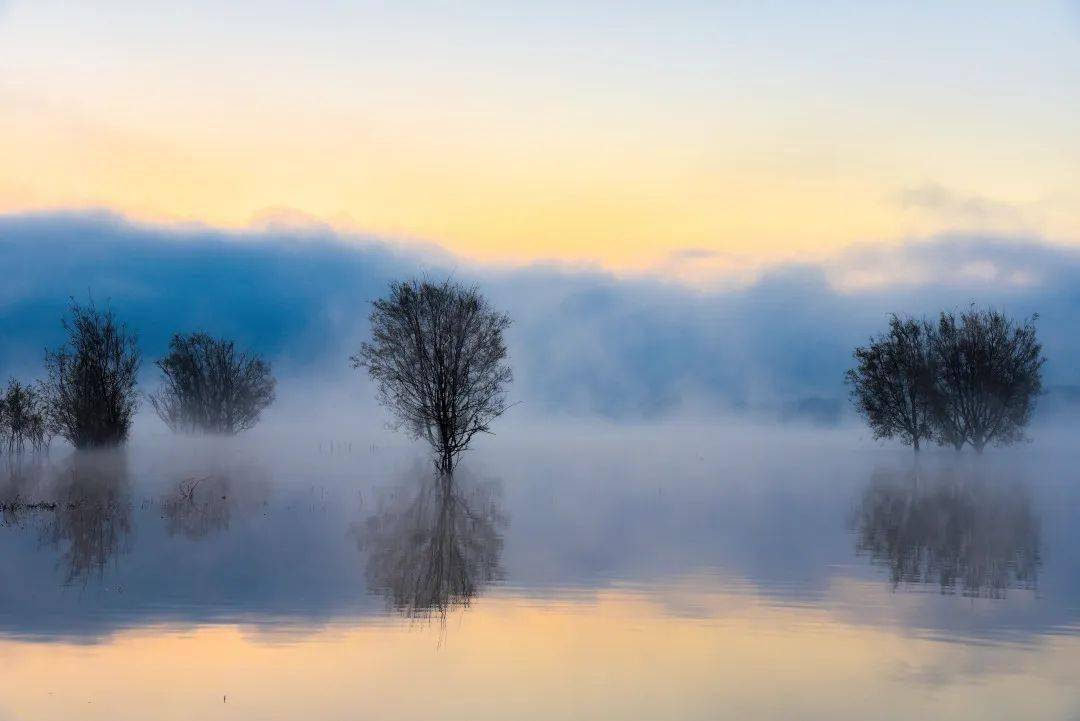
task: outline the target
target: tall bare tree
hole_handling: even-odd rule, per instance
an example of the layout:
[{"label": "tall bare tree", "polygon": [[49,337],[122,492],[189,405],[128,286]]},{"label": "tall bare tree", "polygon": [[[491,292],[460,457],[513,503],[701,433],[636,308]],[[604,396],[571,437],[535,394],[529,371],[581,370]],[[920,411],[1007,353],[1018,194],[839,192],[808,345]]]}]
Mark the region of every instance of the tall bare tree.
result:
[{"label": "tall bare tree", "polygon": [[936,368],[936,393],[939,405],[936,415],[939,432],[943,439],[957,445],[966,440],[979,453],[989,444],[1006,445],[1021,440],[1042,387],[1042,367],[1045,362],[1036,334],[1037,315],[1017,323],[997,310],[972,308],[958,317],[951,313],[942,313],[933,336],[932,345]]},{"label": "tall bare tree", "polygon": [[83,307],[72,300],[70,320],[64,319],[63,326],[68,335],[66,345],[46,354],[48,380],[45,386],[53,418],[59,433],[78,449],[115,445],[126,440],[134,417],[138,396],[136,381],[141,360],[136,335],[116,320],[111,308],[100,312],[92,302]]},{"label": "tall bare tree", "polygon": [[919,452],[922,439],[931,439],[933,431],[932,416],[934,408],[934,370],[930,348],[930,328],[922,321],[892,315],[887,333],[871,339],[869,344],[854,351],[857,366],[847,372],[846,377],[855,406],[868,422],[876,439],[898,437]]},{"label": "tall bare tree", "polygon": [[372,337],[351,360],[354,368],[365,368],[378,386],[379,399],[415,437],[426,439],[434,451],[436,469],[446,479],[451,475],[459,457],[476,434],[490,432],[490,423],[508,408],[505,389],[512,380],[503,334],[510,324],[509,317],[494,310],[477,289],[447,281],[440,283],[411,280],[392,283],[388,297],[374,301],[370,317]]},{"label": "tall bare tree", "polygon": [[237,352],[232,341],[213,338],[203,332],[185,336],[176,333],[171,340],[168,354],[155,363],[162,373],[162,387],[149,398],[157,414],[174,432],[201,432],[230,435],[249,429],[258,422],[261,412],[274,401],[276,383],[269,364],[257,356]]}]

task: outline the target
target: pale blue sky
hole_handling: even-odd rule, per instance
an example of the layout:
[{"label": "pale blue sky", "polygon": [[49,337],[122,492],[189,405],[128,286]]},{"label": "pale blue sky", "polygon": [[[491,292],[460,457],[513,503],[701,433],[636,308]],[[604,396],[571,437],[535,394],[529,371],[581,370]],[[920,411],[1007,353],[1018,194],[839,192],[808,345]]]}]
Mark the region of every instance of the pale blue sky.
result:
[{"label": "pale blue sky", "polygon": [[1080,139],[1080,14],[1075,3],[747,2],[210,2],[170,3],[13,0],[0,17],[0,120],[0,211],[102,206],[142,219],[238,227],[281,211],[353,229],[431,241],[480,260],[559,259],[633,268],[656,267],[686,248],[706,249],[734,264],[822,255],[855,243],[886,242],[949,231],[1024,232],[1067,243],[1080,239]]}]

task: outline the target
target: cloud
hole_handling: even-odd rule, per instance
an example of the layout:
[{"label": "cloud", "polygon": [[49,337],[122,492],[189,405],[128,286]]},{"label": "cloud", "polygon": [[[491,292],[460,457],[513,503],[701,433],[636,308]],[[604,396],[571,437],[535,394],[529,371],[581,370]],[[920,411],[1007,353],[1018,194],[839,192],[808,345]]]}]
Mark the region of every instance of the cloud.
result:
[{"label": "cloud", "polygon": [[719,284],[740,284],[752,280],[762,267],[762,260],[747,253],[724,252],[710,248],[692,247],[670,251],[665,258],[652,269],[652,273],[658,277],[672,279],[701,288],[715,287]]},{"label": "cloud", "polygon": [[961,193],[934,182],[902,190],[897,196],[897,201],[902,208],[931,214],[951,223],[982,226],[1006,224],[1011,225],[1021,225],[1025,222],[1024,214],[1018,206],[980,195]]},{"label": "cloud", "polygon": [[669,255],[669,259],[674,262],[686,261],[705,260],[713,259],[721,255],[718,251],[705,248],[687,248],[673,251]]},{"label": "cloud", "polygon": [[898,246],[865,246],[852,249],[827,263],[831,283],[840,290],[856,291],[874,288],[931,287],[941,290],[949,289],[979,294],[1010,289],[1033,288],[1043,283],[1061,282],[1060,271],[1080,265],[1080,253],[1070,247],[1046,245],[1028,236],[1012,236],[977,234],[951,234]]},{"label": "cloud", "polygon": [[[857,248],[819,264],[787,264],[765,268],[751,280],[709,291],[653,277],[621,278],[607,273],[538,266],[510,269],[468,265],[440,252],[406,250],[368,237],[339,235],[325,229],[225,232],[209,229],[138,226],[109,215],[52,214],[0,217],[0,266],[8,270],[0,298],[0,373],[39,374],[42,348],[61,341],[60,320],[69,297],[106,299],[138,332],[147,360],[163,351],[172,332],[199,330],[226,335],[271,357],[281,376],[327,388],[360,387],[346,360],[367,333],[368,302],[382,293],[391,278],[420,274],[477,282],[515,319],[509,338],[516,377],[514,393],[526,412],[598,415],[623,419],[686,413],[766,412],[812,408],[817,417],[845,409],[842,379],[853,347],[881,328],[888,313],[930,314],[974,302],[995,305],[1017,316],[1040,312],[1049,384],[1078,384],[1080,344],[1074,331],[1080,307],[1080,252],[1021,236],[948,236],[900,246]],[[155,379],[147,362],[147,382]]]}]

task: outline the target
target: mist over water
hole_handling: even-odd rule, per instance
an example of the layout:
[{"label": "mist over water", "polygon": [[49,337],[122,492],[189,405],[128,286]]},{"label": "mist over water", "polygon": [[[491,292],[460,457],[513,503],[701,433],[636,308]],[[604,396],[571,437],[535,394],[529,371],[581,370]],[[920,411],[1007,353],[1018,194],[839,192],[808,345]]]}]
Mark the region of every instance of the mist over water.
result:
[{"label": "mist over water", "polygon": [[[510,423],[467,453],[451,497],[440,492],[425,449],[367,415],[367,422],[321,409],[310,418],[271,415],[265,424],[236,439],[173,437],[143,414],[126,449],[86,453],[58,446],[44,463],[6,470],[1,485],[0,568],[8,580],[0,591],[0,653],[15,661],[48,652],[56,664],[100,664],[130,674],[141,663],[182,673],[183,682],[149,681],[156,693],[123,697],[119,679],[68,686],[59,694],[27,665],[1,685],[6,705],[39,718],[59,717],[75,696],[94,707],[87,718],[135,718],[153,713],[156,698],[182,699],[212,718],[285,718],[295,703],[310,704],[321,719],[375,715],[457,717],[438,694],[463,673],[473,674],[470,712],[531,718],[576,709],[599,714],[616,678],[638,702],[616,709],[613,718],[652,718],[678,689],[685,718],[705,718],[725,709],[750,718],[781,718],[806,711],[855,718],[873,708],[854,699],[838,707],[834,687],[855,677],[887,700],[878,715],[898,718],[930,708],[943,693],[957,700],[959,717],[979,717],[997,697],[987,684],[1039,691],[1050,710],[1075,701],[1075,687],[1056,669],[1080,656],[1080,539],[1073,520],[1080,509],[1072,444],[1049,440],[980,456],[936,449],[920,455],[867,442],[855,429],[820,430],[684,420],[638,425],[578,421]],[[321,697],[318,688],[340,682],[344,670],[299,662],[313,654],[369,662],[365,683],[381,683],[381,693]],[[744,686],[811,663],[815,680],[790,700],[755,697]],[[565,672],[580,678],[568,697],[537,703],[537,692]],[[172,660],[137,661],[155,643],[171,649]],[[426,690],[404,702],[392,688],[407,681]],[[765,635],[781,648],[766,658],[750,642]],[[478,691],[486,684],[504,684],[498,702]],[[261,691],[255,693],[243,664],[259,669]],[[237,666],[224,668],[208,659],[222,653]]]},{"label": "mist over water", "polygon": [[1005,3],[613,2],[193,2],[0,0],[0,721],[1013,721],[1080,721],[1080,133],[1080,0]]},{"label": "mist over water", "polygon": [[[390,428],[369,379],[347,363],[364,337],[367,302],[415,261],[376,244],[360,250],[324,240],[177,232],[164,244],[159,232],[111,221],[44,217],[5,221],[15,239],[0,250],[28,270],[0,305],[0,368],[28,381],[40,373],[39,347],[57,344],[65,296],[77,292],[91,266],[118,317],[140,333],[140,406],[127,444],[109,451],[76,451],[60,440],[45,459],[0,457],[0,583],[0,718],[446,719],[659,718],[1068,718],[1080,710],[1073,670],[1080,659],[1080,494],[1071,336],[1063,331],[1073,316],[1073,254],[1021,245],[970,245],[1002,267],[1037,264],[1050,286],[1004,285],[994,299],[1046,313],[1047,387],[1028,429],[1033,442],[979,454],[878,442],[849,413],[842,378],[852,350],[894,309],[933,310],[968,298],[969,286],[846,290],[822,268],[782,267],[741,288],[705,293],[651,281],[556,269],[468,270],[515,319],[508,331],[512,407],[465,452],[451,485],[437,478],[427,445]],[[232,438],[173,435],[146,403],[170,332],[216,333],[271,361],[277,396],[254,428]],[[908,252],[929,267],[955,247],[939,243]],[[66,260],[39,278],[42,247]],[[66,238],[72,226],[90,234],[103,250]],[[435,278],[453,264],[440,259],[428,268]]]}]

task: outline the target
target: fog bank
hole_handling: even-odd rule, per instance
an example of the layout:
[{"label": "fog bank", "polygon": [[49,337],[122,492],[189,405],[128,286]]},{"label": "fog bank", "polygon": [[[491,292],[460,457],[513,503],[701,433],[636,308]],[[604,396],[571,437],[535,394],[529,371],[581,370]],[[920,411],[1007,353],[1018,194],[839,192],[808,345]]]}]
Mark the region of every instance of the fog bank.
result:
[{"label": "fog bank", "polygon": [[739,415],[822,424],[840,423],[850,413],[842,380],[853,347],[884,326],[888,312],[927,314],[976,302],[1022,316],[1037,312],[1047,358],[1044,416],[1070,409],[1080,400],[1079,349],[1074,330],[1080,307],[1080,256],[1071,249],[1046,245],[1035,238],[961,237],[931,239],[899,248],[857,248],[822,264],[768,267],[753,281],[703,290],[648,277],[626,278],[591,270],[543,266],[496,268],[467,264],[436,249],[408,249],[375,239],[336,235],[329,230],[225,232],[206,229],[138,226],[106,214],[47,214],[0,217],[0,266],[8,270],[0,296],[0,373],[29,377],[40,372],[41,349],[61,341],[60,321],[70,297],[108,302],[140,336],[146,385],[157,380],[150,361],[163,352],[171,332],[201,330],[230,337],[270,358],[282,382],[282,398],[302,403],[305,396],[368,404],[372,395],[363,378],[348,368],[348,357],[366,336],[368,304],[391,279],[420,274],[476,282],[515,320],[508,337],[516,379],[512,394],[527,414],[598,417],[618,420]]}]

